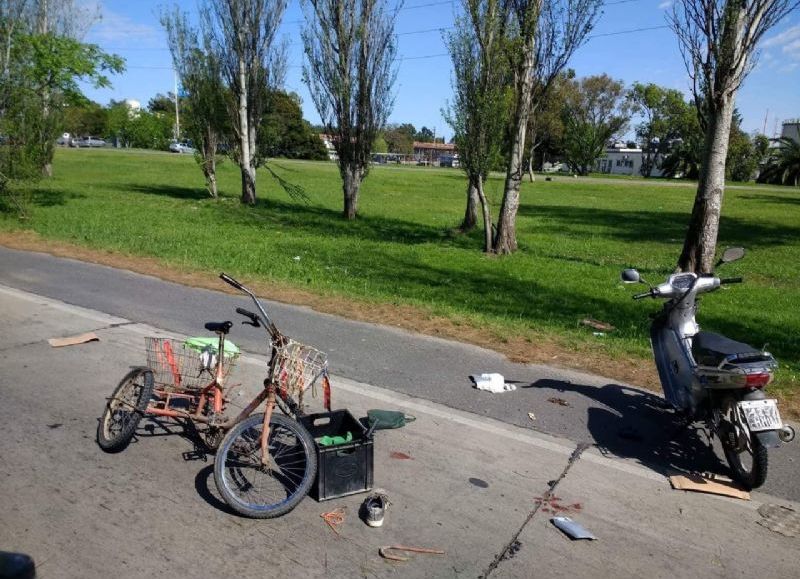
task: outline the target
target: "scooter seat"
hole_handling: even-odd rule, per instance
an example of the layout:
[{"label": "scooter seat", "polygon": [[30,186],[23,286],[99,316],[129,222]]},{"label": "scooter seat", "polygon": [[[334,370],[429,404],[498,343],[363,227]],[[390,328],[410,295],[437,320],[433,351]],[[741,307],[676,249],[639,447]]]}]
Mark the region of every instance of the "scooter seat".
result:
[{"label": "scooter seat", "polygon": [[719,334],[701,331],[693,337],[692,346],[692,353],[698,365],[713,366],[718,366],[729,357],[733,356],[733,361],[738,359],[742,361],[764,358],[764,353],[747,344],[735,341]]}]

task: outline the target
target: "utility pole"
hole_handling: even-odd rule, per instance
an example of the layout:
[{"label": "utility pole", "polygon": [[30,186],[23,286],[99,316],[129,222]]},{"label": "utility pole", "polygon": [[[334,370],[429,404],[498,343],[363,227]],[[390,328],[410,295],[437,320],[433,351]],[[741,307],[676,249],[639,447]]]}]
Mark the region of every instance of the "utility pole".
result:
[{"label": "utility pole", "polygon": [[174,87],[175,107],[176,125],[175,133],[175,137],[176,143],[180,138],[180,129],[179,110],[178,79],[177,75],[177,71],[174,71]]}]

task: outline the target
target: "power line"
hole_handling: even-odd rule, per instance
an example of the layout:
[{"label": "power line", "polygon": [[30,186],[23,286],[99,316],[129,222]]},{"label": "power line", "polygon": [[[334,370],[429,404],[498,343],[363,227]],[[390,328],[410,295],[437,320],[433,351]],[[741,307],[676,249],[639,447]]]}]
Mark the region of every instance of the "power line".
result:
[{"label": "power line", "polygon": [[653,30],[669,28],[669,25],[659,25],[659,26],[636,28],[637,29],[624,30],[613,32],[590,35],[586,38],[588,39],[600,37],[611,36],[634,33]]}]

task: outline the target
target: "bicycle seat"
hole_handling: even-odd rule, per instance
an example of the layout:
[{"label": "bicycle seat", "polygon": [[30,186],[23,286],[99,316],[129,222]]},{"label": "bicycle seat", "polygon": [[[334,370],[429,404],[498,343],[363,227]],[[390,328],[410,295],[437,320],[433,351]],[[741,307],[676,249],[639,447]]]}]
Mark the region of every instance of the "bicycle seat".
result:
[{"label": "bicycle seat", "polygon": [[699,365],[717,366],[727,359],[728,361],[764,358],[764,354],[757,349],[747,344],[735,341],[719,334],[701,331],[694,336],[692,344],[692,354]]},{"label": "bicycle seat", "polygon": [[229,320],[224,322],[207,322],[204,327],[207,330],[217,333],[227,334],[230,330],[233,324]]}]

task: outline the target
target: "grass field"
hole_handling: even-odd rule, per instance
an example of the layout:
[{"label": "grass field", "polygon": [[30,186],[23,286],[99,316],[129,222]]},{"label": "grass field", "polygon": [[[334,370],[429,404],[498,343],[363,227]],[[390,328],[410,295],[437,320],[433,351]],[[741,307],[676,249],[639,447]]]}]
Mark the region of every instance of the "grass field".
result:
[{"label": "grass field", "polygon": [[[629,296],[640,289],[620,284],[619,270],[635,265],[647,280],[659,283],[675,265],[693,201],[694,185],[636,180],[584,180],[558,176],[523,185],[517,227],[520,251],[501,259],[481,254],[481,231],[465,236],[453,232],[464,212],[464,178],[457,169],[375,166],[362,188],[359,220],[349,223],[340,218],[342,204],[339,174],[333,164],[277,160],[270,165],[282,178],[305,189],[310,202],[293,201],[266,171],[259,170],[257,207],[242,207],[238,201],[239,175],[233,163],[221,166],[219,202],[206,197],[200,172],[191,157],[135,151],[58,150],[54,177],[20,193],[29,199],[30,218],[22,221],[6,212],[0,218],[4,234],[28,229],[43,239],[130,256],[152,257],[175,271],[216,273],[222,269],[242,278],[361,304],[363,309],[414,311],[452,325],[446,335],[487,336],[481,343],[530,345],[525,359],[544,360],[534,353],[545,346],[567,353],[560,360],[620,377],[614,366],[642,367],[648,355],[647,314],[659,306],[653,302],[633,302]],[[748,283],[705,297],[699,317],[702,326],[760,346],[765,344],[783,363],[773,390],[796,406],[800,391],[800,192],[795,188],[733,187],[726,192],[719,245],[743,245],[749,250],[745,260],[726,266],[725,276],[743,275]],[[614,325],[618,329],[600,337],[578,322],[588,316]],[[496,214],[502,191],[502,178],[489,180],[487,189]]]}]

